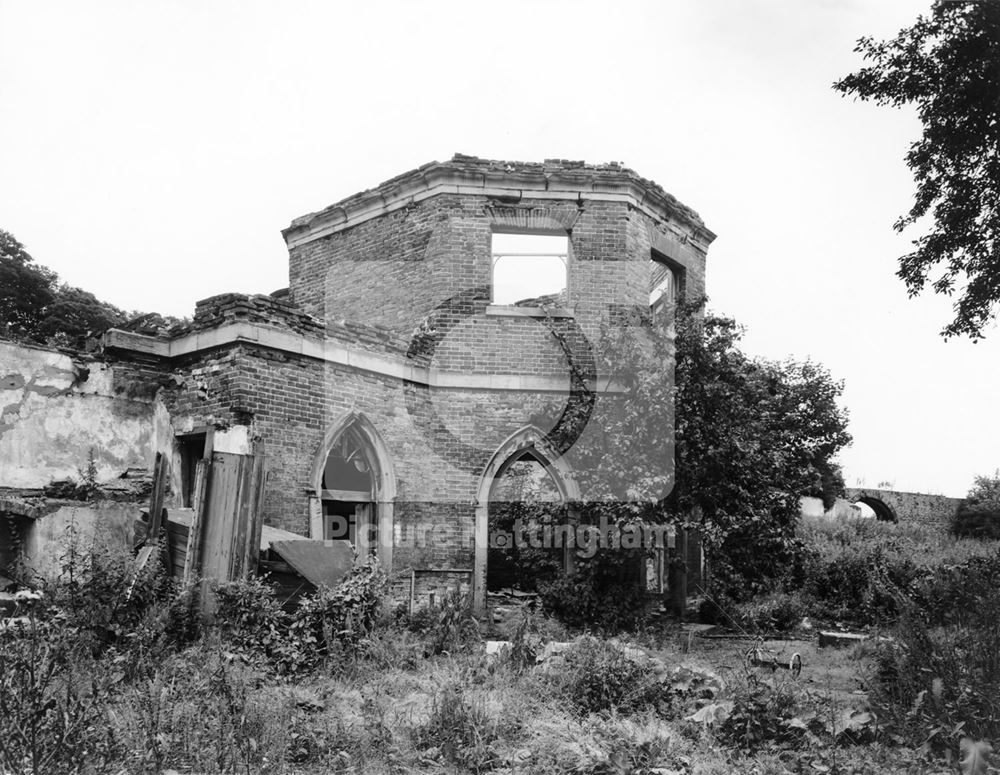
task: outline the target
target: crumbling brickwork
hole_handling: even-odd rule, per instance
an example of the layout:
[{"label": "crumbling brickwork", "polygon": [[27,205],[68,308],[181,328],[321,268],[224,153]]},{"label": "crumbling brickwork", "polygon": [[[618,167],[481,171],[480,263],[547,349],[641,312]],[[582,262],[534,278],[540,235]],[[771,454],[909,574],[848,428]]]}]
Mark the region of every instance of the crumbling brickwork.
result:
[{"label": "crumbling brickwork", "polygon": [[[281,528],[316,537],[320,471],[340,428],[358,419],[377,459],[376,511],[393,534],[391,560],[396,582],[408,573],[432,587],[443,579],[483,573],[483,480],[505,442],[526,426],[548,433],[569,397],[571,365],[600,337],[602,326],[627,324],[648,315],[651,286],[673,271],[682,294],[691,300],[703,295],[706,251],[714,236],[696,214],[651,182],[618,164],[594,165],[564,161],[524,164],[457,156],[446,163],[432,163],[293,222],[284,233],[289,249],[289,290],[272,296],[220,295],[198,303],[192,325],[161,341],[119,338],[119,350],[140,349],[172,378],[161,394],[177,432],[199,427],[245,426],[263,443],[269,464],[264,520]],[[566,289],[545,309],[492,304],[494,233],[557,234],[567,237]],[[616,398],[610,388],[594,399],[597,418]]]}]

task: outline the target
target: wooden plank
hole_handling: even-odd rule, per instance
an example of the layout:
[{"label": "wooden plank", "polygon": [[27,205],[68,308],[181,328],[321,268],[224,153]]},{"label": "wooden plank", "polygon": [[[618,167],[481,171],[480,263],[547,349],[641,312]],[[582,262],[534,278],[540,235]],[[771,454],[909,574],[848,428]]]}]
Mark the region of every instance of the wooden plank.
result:
[{"label": "wooden plank", "polygon": [[868,635],[860,633],[839,632],[827,631],[820,631],[818,639],[818,648],[825,648],[831,647],[836,648],[841,648],[856,645],[869,639]]},{"label": "wooden plank", "polygon": [[169,472],[168,463],[163,453],[157,452],[154,465],[153,486],[151,495],[149,515],[150,519],[150,529],[146,538],[156,541],[160,539],[160,529],[163,523],[163,505],[165,489]]},{"label": "wooden plank", "polygon": [[213,581],[224,582],[229,580],[230,563],[233,545],[232,538],[238,503],[243,456],[229,453],[214,452],[212,456],[211,475],[207,490],[206,505],[203,516],[205,522],[202,533],[201,576],[206,581],[202,593],[203,610],[210,616],[214,609],[214,596],[210,594],[209,584]]},{"label": "wooden plank", "polygon": [[262,444],[259,444],[254,453],[250,480],[251,484],[250,489],[249,522],[247,535],[244,544],[244,576],[251,576],[256,573],[260,552],[260,547],[263,525],[264,500],[267,476],[266,461]]},{"label": "wooden plank", "polygon": [[249,528],[250,490],[252,486],[251,479],[253,463],[252,458],[245,456],[241,456],[239,462],[238,485],[232,528],[230,535],[231,547],[227,576],[228,580],[235,580],[243,577],[246,538]]},{"label": "wooden plank", "polygon": [[200,564],[202,544],[202,534],[204,530],[207,488],[211,470],[211,460],[197,460],[193,493],[193,505],[191,522],[189,528],[185,560],[183,571],[183,583],[191,583],[200,570]]},{"label": "wooden plank", "polygon": [[[173,576],[174,572],[174,560],[171,549],[171,543],[169,535],[165,535],[163,540],[160,545],[162,561],[164,570],[167,576]],[[166,524],[166,509],[162,509],[162,520]]]},{"label": "wooden plank", "polygon": [[192,518],[192,527],[186,561],[185,578],[193,578],[200,568],[200,574],[207,583],[201,592],[205,612],[211,615],[215,600],[209,593],[209,582],[223,583],[247,577],[256,570],[263,538],[263,503],[266,475],[265,459],[262,447],[258,446],[254,454],[248,455],[214,452],[211,461],[200,462],[196,471],[196,505]]},{"label": "wooden plank", "polygon": [[307,580],[316,586],[325,585],[333,588],[353,567],[354,550],[350,542],[341,540],[325,541],[303,540],[273,542],[270,547],[289,565]]}]

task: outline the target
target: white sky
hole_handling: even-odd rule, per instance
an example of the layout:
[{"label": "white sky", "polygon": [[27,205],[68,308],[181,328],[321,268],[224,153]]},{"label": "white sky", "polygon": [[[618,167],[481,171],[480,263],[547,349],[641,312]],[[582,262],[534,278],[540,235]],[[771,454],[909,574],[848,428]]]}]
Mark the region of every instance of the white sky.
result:
[{"label": "white sky", "polygon": [[530,298],[557,294],[567,289],[567,275],[568,241],[567,236],[495,233],[491,235],[491,250],[493,262],[492,289],[492,301],[496,304],[511,304]]},{"label": "white sky", "polygon": [[64,279],[124,308],[189,316],[196,300],[225,291],[268,292],[287,285],[287,255],[279,231],[292,219],[431,160],[461,152],[491,158],[538,161],[548,157],[623,162],[696,208],[719,237],[709,253],[708,284],[712,307],[747,325],[746,350],[770,357],[813,357],[845,380],[855,444],[842,455],[849,483],[891,481],[895,488],[962,495],[975,475],[1000,467],[996,330],[984,343],[943,342],[937,334],[951,314],[946,298],[909,299],[893,272],[909,241],[891,231],[892,221],[910,205],[913,184],[902,157],[919,128],[912,114],[849,102],[829,86],[859,64],[852,47],[857,36],[889,36],[930,6],[929,0],[675,0],[671,2],[244,2],[0,2],[0,224]]}]

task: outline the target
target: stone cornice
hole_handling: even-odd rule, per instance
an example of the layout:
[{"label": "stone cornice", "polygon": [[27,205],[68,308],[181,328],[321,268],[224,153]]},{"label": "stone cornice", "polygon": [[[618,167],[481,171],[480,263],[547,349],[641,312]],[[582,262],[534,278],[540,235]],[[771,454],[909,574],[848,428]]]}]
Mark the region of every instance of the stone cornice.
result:
[{"label": "stone cornice", "polygon": [[563,200],[568,202],[611,201],[628,203],[649,216],[669,223],[698,249],[704,253],[715,237],[697,214],[655,183],[618,164],[588,165],[578,162],[550,161],[540,164],[492,161],[458,155],[448,162],[432,162],[388,181],[373,189],[359,193],[317,212],[295,219],[282,233],[290,250],[441,194],[493,197],[510,202],[540,200]]},{"label": "stone cornice", "polygon": [[[296,333],[244,322],[237,322],[167,340],[114,329],[104,335],[105,350],[130,352],[165,360],[179,358],[218,348],[240,344],[248,344],[314,359],[333,365],[346,367],[430,388],[479,391],[484,390],[568,393],[570,389],[570,375],[556,377],[519,374],[482,374],[446,371],[423,367],[398,357],[353,348],[339,341],[313,339]],[[597,392],[621,392],[621,386],[598,379]]]}]

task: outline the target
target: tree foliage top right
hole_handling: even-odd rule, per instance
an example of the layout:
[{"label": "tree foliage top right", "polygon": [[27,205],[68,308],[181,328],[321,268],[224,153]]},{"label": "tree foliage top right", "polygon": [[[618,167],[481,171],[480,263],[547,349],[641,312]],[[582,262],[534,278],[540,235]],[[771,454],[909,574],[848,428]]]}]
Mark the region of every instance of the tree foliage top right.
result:
[{"label": "tree foliage top right", "polygon": [[913,241],[913,250],[900,258],[898,273],[912,297],[930,285],[935,292],[955,297],[955,317],[941,332],[946,337],[966,335],[975,340],[982,338],[987,325],[996,318],[1000,291],[1000,3],[995,0],[938,0],[929,13],[888,41],[861,38],[854,49],[862,55],[867,65],[833,85],[836,90],[876,104],[895,106],[913,105],[923,126],[922,136],[912,144],[905,158],[915,177],[916,191],[912,208],[894,223],[899,232],[928,215],[932,221],[928,232]]}]

